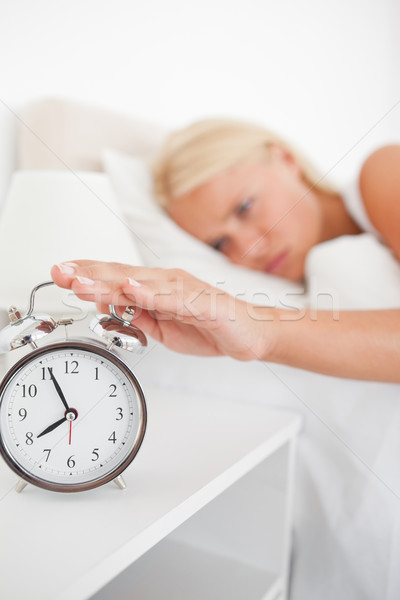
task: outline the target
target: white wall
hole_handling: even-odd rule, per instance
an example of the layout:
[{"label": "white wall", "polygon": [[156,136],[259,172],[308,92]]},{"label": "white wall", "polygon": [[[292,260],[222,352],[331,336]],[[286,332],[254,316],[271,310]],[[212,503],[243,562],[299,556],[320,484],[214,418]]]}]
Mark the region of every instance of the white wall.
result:
[{"label": "white wall", "polygon": [[208,115],[226,115],[250,118],[268,125],[298,144],[327,172],[339,161],[332,175],[340,180],[351,173],[364,155],[377,144],[400,139],[400,104],[399,47],[398,25],[400,20],[398,0],[100,0],[0,0],[0,202],[14,162],[13,134],[21,107],[30,100],[47,95],[61,95],[119,109],[172,127]]}]

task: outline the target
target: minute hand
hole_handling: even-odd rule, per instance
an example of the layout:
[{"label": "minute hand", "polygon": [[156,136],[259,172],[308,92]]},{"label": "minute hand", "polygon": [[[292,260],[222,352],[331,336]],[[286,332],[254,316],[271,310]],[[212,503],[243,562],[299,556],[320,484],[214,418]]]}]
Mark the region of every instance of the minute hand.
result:
[{"label": "minute hand", "polygon": [[54,376],[51,368],[48,368],[51,379],[52,380],[56,390],[67,411],[70,411],[70,408],[58,383]]}]

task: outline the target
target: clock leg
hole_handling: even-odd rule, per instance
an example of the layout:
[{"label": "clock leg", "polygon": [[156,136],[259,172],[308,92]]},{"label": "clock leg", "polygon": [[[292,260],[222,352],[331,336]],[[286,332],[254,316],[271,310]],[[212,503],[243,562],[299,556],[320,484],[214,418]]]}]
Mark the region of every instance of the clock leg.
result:
[{"label": "clock leg", "polygon": [[113,480],[116,486],[121,490],[126,489],[126,484],[122,476],[120,475]]},{"label": "clock leg", "polygon": [[17,493],[21,493],[23,490],[28,484],[23,479],[19,479],[15,487],[15,490]]}]

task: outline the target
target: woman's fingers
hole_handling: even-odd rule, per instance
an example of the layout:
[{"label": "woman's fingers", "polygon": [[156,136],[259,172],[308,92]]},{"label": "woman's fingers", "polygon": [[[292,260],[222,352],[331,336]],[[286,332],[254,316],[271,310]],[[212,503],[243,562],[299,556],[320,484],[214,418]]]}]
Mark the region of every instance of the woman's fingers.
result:
[{"label": "woman's fingers", "polygon": [[[52,266],[51,274],[56,284],[62,287],[72,289],[80,298],[100,304],[111,304],[125,305],[133,297],[137,301],[137,305],[147,309],[166,311],[174,311],[178,314],[192,314],[196,312],[195,305],[199,296],[212,288],[184,271],[176,269],[159,269],[143,267],[135,267],[124,264],[77,260]],[[205,303],[203,299],[203,308]]]},{"label": "woman's fingers", "polygon": [[143,280],[152,279],[156,278],[160,280],[176,279],[180,273],[184,274],[184,271],[141,267],[118,263],[84,260],[75,260],[70,262],[60,263],[52,267],[51,274],[55,282],[59,286],[69,288],[73,280],[78,277],[89,283],[89,280],[96,281],[100,280],[104,282],[108,281],[120,283],[127,278]]},{"label": "woman's fingers", "polygon": [[217,329],[221,320],[229,316],[230,306],[228,301],[232,298],[221,290],[212,287],[184,271],[176,269],[158,269],[95,261],[74,261],[53,266],[51,273],[55,283],[62,287],[71,289],[80,299],[96,303],[98,310],[109,313],[109,304],[120,307],[132,306],[136,308],[135,320],[142,319],[141,315],[146,313],[146,328],[154,328],[157,321],[175,321],[192,325],[201,329]]},{"label": "woman's fingers", "polygon": [[122,283],[116,280],[110,281],[94,281],[77,275],[70,283],[70,288],[80,299],[96,303],[96,305],[104,308],[112,304],[123,307],[130,305],[149,311],[156,311],[160,314],[169,315],[173,318],[196,317],[203,320],[210,311],[210,298],[206,296],[207,285],[192,278],[197,285],[193,285],[190,277],[187,282],[176,281],[148,280],[139,285],[135,280],[125,278]]}]

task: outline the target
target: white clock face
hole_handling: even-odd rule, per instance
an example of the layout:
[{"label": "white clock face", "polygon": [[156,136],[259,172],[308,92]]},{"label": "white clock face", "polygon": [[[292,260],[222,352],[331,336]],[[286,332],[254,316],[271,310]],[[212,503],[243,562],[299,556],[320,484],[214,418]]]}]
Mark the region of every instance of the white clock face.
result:
[{"label": "white clock face", "polygon": [[43,487],[60,491],[76,491],[96,486],[117,476],[130,462],[138,450],[143,438],[146,419],[146,410],[143,396],[139,384],[122,362],[107,351],[84,343],[64,342],[35,351],[17,364],[2,384],[0,414],[0,439],[2,453],[12,468],[22,471],[22,476]]}]

